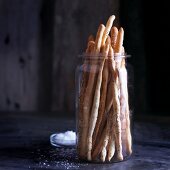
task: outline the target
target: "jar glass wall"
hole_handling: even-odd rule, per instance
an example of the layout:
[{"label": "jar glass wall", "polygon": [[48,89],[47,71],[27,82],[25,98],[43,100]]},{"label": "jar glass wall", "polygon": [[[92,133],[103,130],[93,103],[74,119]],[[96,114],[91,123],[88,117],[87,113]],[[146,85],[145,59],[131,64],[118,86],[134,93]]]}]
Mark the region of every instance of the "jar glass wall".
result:
[{"label": "jar glass wall", "polygon": [[101,54],[96,55],[89,55],[85,54],[80,57],[80,61],[81,61],[76,70],[76,123],[77,143],[76,141],[78,157],[83,160],[87,161],[96,162],[116,162],[126,160],[132,153],[131,119],[132,109],[132,104],[129,105],[130,97],[128,94],[129,77],[127,69],[126,57],[118,53],[106,57]]}]

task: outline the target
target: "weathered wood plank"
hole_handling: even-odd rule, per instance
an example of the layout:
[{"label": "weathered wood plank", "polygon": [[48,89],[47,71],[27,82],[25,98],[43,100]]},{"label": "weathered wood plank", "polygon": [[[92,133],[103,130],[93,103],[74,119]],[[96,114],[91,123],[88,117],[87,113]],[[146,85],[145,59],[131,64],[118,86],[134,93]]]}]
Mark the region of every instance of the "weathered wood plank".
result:
[{"label": "weathered wood plank", "polygon": [[37,110],[42,111],[65,111],[68,113],[74,112],[75,100],[75,69],[78,62],[78,55],[85,51],[88,34],[95,33],[100,23],[105,24],[109,16],[113,14],[117,15],[116,24],[117,26],[119,22],[119,0],[113,0],[99,1],[95,0],[88,2],[85,0],[80,1],[76,0],[69,1],[67,0],[36,0],[38,1],[30,0],[1,0],[0,3],[0,83],[0,110],[10,110],[33,111]]},{"label": "weathered wood plank", "polygon": [[37,103],[38,76],[38,47],[38,41],[40,22],[39,18],[39,14],[41,1],[25,0],[27,1],[17,0],[13,1],[8,0],[1,1],[0,12],[0,24],[1,22],[0,31],[0,66],[0,90],[1,94],[0,97],[0,110],[32,110],[36,109]]}]

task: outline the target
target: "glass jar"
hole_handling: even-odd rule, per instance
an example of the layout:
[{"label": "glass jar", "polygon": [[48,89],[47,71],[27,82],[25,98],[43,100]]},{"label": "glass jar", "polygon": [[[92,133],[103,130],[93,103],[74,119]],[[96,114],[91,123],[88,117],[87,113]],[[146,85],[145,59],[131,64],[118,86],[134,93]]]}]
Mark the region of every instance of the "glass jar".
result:
[{"label": "glass jar", "polygon": [[80,62],[76,70],[76,128],[77,138],[76,142],[77,150],[78,157],[82,160],[93,162],[117,162],[125,160],[132,154],[131,120],[131,104],[129,104],[129,99],[128,92],[129,78],[127,68],[126,57],[118,53],[113,56],[104,57],[102,54],[95,55],[91,55],[83,54],[80,58]]}]

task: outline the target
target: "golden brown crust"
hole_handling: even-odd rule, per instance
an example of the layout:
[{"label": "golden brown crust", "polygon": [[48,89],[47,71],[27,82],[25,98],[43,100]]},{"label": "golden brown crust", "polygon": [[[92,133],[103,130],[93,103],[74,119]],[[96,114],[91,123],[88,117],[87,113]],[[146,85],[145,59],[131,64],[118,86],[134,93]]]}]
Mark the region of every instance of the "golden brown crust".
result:
[{"label": "golden brown crust", "polygon": [[109,34],[112,26],[113,24],[114,19],[115,21],[115,16],[113,15],[111,16],[110,16],[106,24],[106,29],[105,27],[104,33],[102,39],[102,45],[103,47]]},{"label": "golden brown crust", "polygon": [[105,27],[103,24],[100,24],[100,25],[97,32],[96,36],[95,45],[95,52],[98,53],[99,53],[101,48],[102,42],[102,38],[104,33]]},{"label": "golden brown crust", "polygon": [[122,27],[119,29],[119,31],[117,37],[116,43],[115,46],[115,53],[121,53],[123,44],[124,35],[124,31]]},{"label": "golden brown crust", "polygon": [[118,33],[118,31],[117,27],[113,26],[111,29],[111,44],[113,49],[115,49],[116,42]]}]

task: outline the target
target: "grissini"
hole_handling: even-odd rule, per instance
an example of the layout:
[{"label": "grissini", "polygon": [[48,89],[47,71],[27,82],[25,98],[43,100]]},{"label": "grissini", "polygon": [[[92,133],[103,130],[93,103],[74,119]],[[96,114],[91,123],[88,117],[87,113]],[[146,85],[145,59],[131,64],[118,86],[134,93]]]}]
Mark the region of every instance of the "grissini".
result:
[{"label": "grissini", "polygon": [[98,142],[97,144],[96,142],[96,145],[93,149],[92,156],[92,160],[97,160],[98,157],[102,149],[102,145],[103,146],[106,134],[106,128],[107,124],[105,122],[104,128],[101,130],[103,130],[101,134],[100,139]]},{"label": "grissini", "polygon": [[117,39],[116,38],[115,50],[114,48],[115,53],[121,53],[123,44],[124,35],[124,31],[122,27],[121,27],[118,32]]},{"label": "grissini", "polygon": [[115,153],[115,140],[114,133],[112,133],[112,127],[113,129],[112,125],[110,128],[110,132],[109,139],[107,147],[107,155],[106,160],[110,162],[113,157]]},{"label": "grissini", "polygon": [[[123,59],[121,63],[121,66],[119,70],[118,69],[119,74],[120,84],[120,95],[121,111],[121,115],[123,119],[122,122],[123,123],[127,123],[124,125],[126,129],[125,128],[126,133],[125,135],[126,151],[129,156],[132,152],[132,140],[130,128],[130,115],[129,111],[128,96],[127,78],[127,71],[125,65],[125,59]],[[125,119],[125,122],[124,121]]]},{"label": "grissini", "polygon": [[84,103],[86,87],[88,82],[89,76],[88,68],[89,62],[89,61],[88,57],[94,52],[95,42],[93,41],[89,41],[88,44],[88,48],[87,46],[85,57],[83,66],[82,81],[80,89],[79,102],[79,111],[78,116],[79,122],[78,131],[78,149],[79,155],[83,158],[85,156],[84,151],[85,153],[85,148],[83,144],[84,144],[84,133],[86,122],[88,122],[87,119],[88,119],[87,114],[84,114]]},{"label": "grissini", "polygon": [[105,103],[107,90],[108,74],[108,64],[106,59],[104,66],[102,78],[101,93],[99,108],[97,121],[96,124],[93,136],[93,145],[95,144],[97,136],[99,129],[100,126],[103,119],[102,120],[104,113],[105,115]]},{"label": "grissini", "polygon": [[111,28],[111,45],[114,50],[115,50],[116,41],[117,39],[118,31],[117,26],[116,28],[115,26]]},{"label": "grissini", "polygon": [[84,159],[88,158],[87,157],[87,139],[89,123],[91,109],[93,101],[94,92],[96,81],[95,83],[96,77],[97,67],[98,61],[95,57],[96,53],[97,53],[100,51],[102,39],[105,28],[105,26],[101,24],[98,29],[95,41],[94,48],[93,52],[91,54],[92,56],[90,57],[94,57],[94,59],[90,59],[91,63],[90,64],[90,70],[89,77],[86,89],[85,90],[83,104],[83,123],[82,134],[81,149],[81,157]]},{"label": "grissini", "polygon": [[102,40],[102,46],[104,46],[107,38],[110,32],[112,26],[115,19],[115,16],[113,15],[111,16],[110,16],[106,24],[106,28],[103,35]]},{"label": "grissini", "polygon": [[[104,141],[101,152],[100,157],[101,161],[104,162],[105,162],[107,154],[107,150],[108,144],[109,143],[110,144],[112,143],[113,145],[113,142],[108,143],[110,142],[109,141],[109,139],[111,135],[109,134],[111,133],[110,130],[112,128],[111,125],[112,125],[111,118],[110,114],[112,113],[109,112],[106,120],[107,124],[106,129],[106,133]],[[107,62],[107,69],[108,67],[108,61],[110,57],[113,57],[113,50],[111,46],[111,42],[110,45]],[[107,116],[103,116],[102,115],[102,120],[105,121],[105,117]],[[104,113],[105,109],[104,111],[105,107],[103,110],[103,115],[104,115]],[[109,152],[111,150],[111,148],[113,152],[113,149],[110,147],[110,148]],[[105,115],[107,114],[106,112]],[[107,88],[107,85],[106,86]],[[106,100],[106,97],[105,98]]]},{"label": "grissini", "polygon": [[[115,114],[114,118],[113,119],[115,126],[114,128],[115,142],[117,154],[117,159],[119,160],[123,160],[122,149],[122,143],[121,130],[121,126],[120,115],[121,117],[120,108],[120,103],[119,98],[120,94],[119,90],[120,86],[119,82],[118,71],[120,67],[121,61],[121,59],[118,59],[118,61],[115,57],[116,65],[116,71],[112,71],[114,72],[113,87],[113,95],[114,93],[113,100],[113,111]],[[123,28],[120,28],[118,33],[116,42],[115,47],[115,53],[120,54],[121,54],[122,46],[123,46],[124,32]]]},{"label": "grissini", "polygon": [[117,153],[117,159],[119,160],[123,160],[122,149],[121,133],[121,129],[120,112],[120,105],[119,98],[118,85],[114,79],[116,79],[117,75],[116,73],[112,81],[113,85],[113,107],[112,112],[114,113],[113,115],[113,119],[112,119],[114,131],[115,141],[115,146]]},{"label": "grissini", "polygon": [[[114,128],[113,122],[114,118],[114,113],[115,115],[113,108],[113,104],[112,107],[110,110],[108,118],[110,128],[109,131],[110,129],[109,134],[109,139],[107,147],[107,161],[110,161],[114,155],[115,151],[115,143]],[[110,75],[114,76],[113,75],[115,71],[115,68],[114,53],[112,46],[110,46],[108,58],[108,62],[109,70],[110,70],[112,74]],[[111,76],[111,80],[110,85],[113,85],[110,87],[114,88],[112,86],[114,85],[112,79],[114,78],[112,77]],[[113,102],[113,95],[114,97],[113,90],[110,92],[112,97],[111,101],[112,100]]]},{"label": "grissini", "polygon": [[102,144],[101,149],[100,158],[102,162],[105,162],[106,157],[107,153],[107,147],[109,140],[110,125],[110,122],[109,117],[108,117],[106,125],[106,133],[104,139],[103,146]]},{"label": "grissini", "polygon": [[[106,100],[106,104],[105,111],[107,114],[110,110],[113,102],[112,98],[113,98],[112,94],[111,90],[112,92],[112,86],[109,81],[108,86],[108,90]],[[112,45],[111,51],[114,51],[115,49],[116,42],[118,33],[118,31],[117,26],[116,28],[115,26],[111,28],[111,47]]]},{"label": "grissini", "polygon": [[[101,123],[104,117],[105,111],[105,106],[106,96],[107,90],[108,78],[109,74],[108,67],[108,62],[106,58],[104,65],[103,71],[102,74],[102,78],[101,91],[100,100],[98,112],[98,115],[95,128],[94,131],[92,139],[93,139],[93,147],[95,144],[96,140],[99,130]],[[110,44],[110,36],[108,36],[107,43]]]},{"label": "grissini", "polygon": [[[127,71],[125,65],[125,59],[123,58],[119,58],[117,64],[117,68],[119,76],[120,84],[120,97],[121,113],[121,117],[125,117],[126,121],[126,140],[125,138],[126,145],[126,149],[128,154],[131,154],[132,152],[132,139],[130,129],[130,120],[128,98],[127,80]],[[121,55],[125,53],[124,46],[123,48],[124,31],[121,27],[118,33],[118,37],[119,41],[116,42],[116,44],[115,49],[118,54]]]},{"label": "grissini", "polygon": [[96,35],[95,46],[95,54],[98,55],[98,53],[99,53],[102,46],[102,38],[103,38],[106,27],[102,24],[100,24],[98,31]]},{"label": "grissini", "polygon": [[[110,114],[113,114],[111,110],[111,109],[113,102],[113,91],[112,89],[113,83],[108,82],[110,83],[108,83],[108,88],[106,102],[105,112],[108,113],[109,113],[109,116],[108,116],[111,121],[114,119],[111,119],[111,115]],[[116,27],[112,27],[111,30],[111,44],[112,48],[111,46],[109,50],[108,61],[113,64],[113,60],[114,62],[113,58],[114,54],[113,50],[115,47],[118,33],[118,29]],[[110,131],[111,131],[110,133],[109,140],[107,148],[107,160],[110,161],[113,156],[115,152],[115,147],[114,134],[113,129],[114,128],[110,127]],[[104,124],[106,120],[104,118],[103,120],[103,124]],[[105,153],[105,148],[103,148],[103,153]],[[104,161],[104,155],[102,156],[101,156]],[[110,121],[109,126],[111,126],[111,122]],[[108,139],[107,136],[106,139]],[[102,155],[102,151],[101,154]],[[111,75],[112,77],[112,74]]]},{"label": "grissini", "polygon": [[89,35],[88,40],[88,42],[93,41],[95,41],[94,37],[91,33],[91,35]]},{"label": "grissini", "polygon": [[90,118],[89,123],[89,129],[87,139],[87,150],[88,148],[87,158],[89,161],[92,160],[91,154],[92,150],[92,137],[96,123],[97,118],[98,114],[98,111],[100,99],[100,91],[102,79],[102,74],[105,61],[106,56],[107,57],[109,49],[109,43],[106,43],[109,41],[106,41],[106,42],[103,54],[104,54],[103,58],[101,59],[102,61],[100,63],[99,67],[99,71],[98,75],[97,80],[95,91],[93,102]]}]

